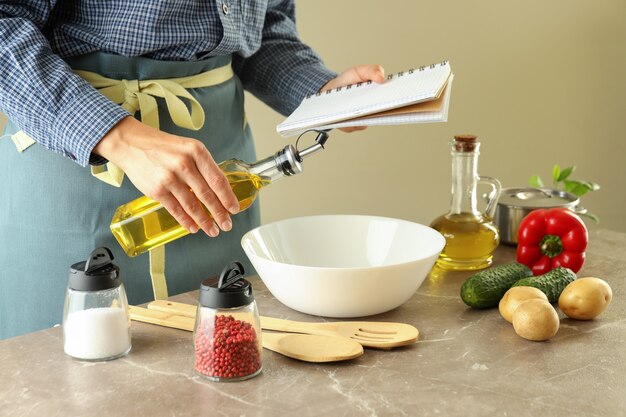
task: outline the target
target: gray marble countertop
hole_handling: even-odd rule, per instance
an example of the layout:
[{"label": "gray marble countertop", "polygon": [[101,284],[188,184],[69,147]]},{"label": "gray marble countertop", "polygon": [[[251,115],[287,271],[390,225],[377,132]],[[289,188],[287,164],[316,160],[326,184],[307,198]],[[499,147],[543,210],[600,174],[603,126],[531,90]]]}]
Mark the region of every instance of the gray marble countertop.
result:
[{"label": "gray marble countertop", "polygon": [[[569,320],[560,312],[561,328],[554,339],[541,343],[526,341],[515,334],[512,327],[500,317],[497,309],[477,311],[466,308],[458,296],[459,287],[469,273],[444,273],[434,270],[412,298],[400,308],[367,320],[408,322],[420,330],[419,341],[414,345],[389,351],[366,350],[363,356],[353,361],[331,364],[314,364],[295,361],[265,349],[262,375],[239,383],[214,383],[200,378],[193,371],[192,333],[135,322],[132,326],[132,352],[124,358],[104,363],[88,363],[72,360],[63,354],[61,328],[54,328],[0,342],[0,416],[223,416],[602,416],[626,416],[626,285],[626,234],[600,230],[592,233],[586,262],[579,276],[598,276],[608,281],[615,292],[612,304],[597,320],[585,322]],[[293,311],[276,301],[258,278],[252,277],[259,309],[263,315],[308,321],[321,320]],[[514,260],[514,248],[499,247],[496,257],[497,265]],[[197,293],[187,293],[171,299],[195,304]]]}]

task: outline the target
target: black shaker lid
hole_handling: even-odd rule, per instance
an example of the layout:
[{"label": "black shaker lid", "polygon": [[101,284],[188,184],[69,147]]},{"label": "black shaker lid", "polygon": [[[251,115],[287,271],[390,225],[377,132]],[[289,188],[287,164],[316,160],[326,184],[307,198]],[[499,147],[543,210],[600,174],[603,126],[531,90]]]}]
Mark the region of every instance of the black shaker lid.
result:
[{"label": "black shaker lid", "polygon": [[240,262],[236,261],[225,267],[220,276],[211,277],[204,280],[201,284],[199,299],[199,303],[204,307],[214,308],[234,308],[247,305],[254,301],[251,283],[243,278],[244,270],[243,266]]},{"label": "black shaker lid", "polygon": [[119,267],[111,262],[114,258],[112,252],[107,247],[100,247],[91,252],[87,260],[76,263],[71,266],[69,276],[69,287],[74,290],[83,291],[97,291],[115,288],[121,286],[121,281]]}]

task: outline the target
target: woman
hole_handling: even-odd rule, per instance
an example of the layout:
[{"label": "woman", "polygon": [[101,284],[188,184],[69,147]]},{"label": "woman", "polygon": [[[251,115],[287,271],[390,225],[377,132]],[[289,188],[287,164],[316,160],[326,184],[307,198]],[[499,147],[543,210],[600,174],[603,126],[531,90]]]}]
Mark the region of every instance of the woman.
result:
[{"label": "woman", "polygon": [[[126,257],[107,228],[117,207],[144,194],[160,202],[192,235],[167,244],[165,270],[170,295],[195,289],[203,278],[214,275],[233,259],[246,260],[238,242],[242,234],[259,224],[258,206],[236,215],[239,204],[215,162],[234,157],[250,161],[256,160],[252,139],[243,111],[244,87],[280,113],[289,115],[307,94],[361,81],[384,81],[380,66],[359,66],[338,75],[325,67],[319,57],[297,37],[294,1],[218,1],[65,0],[51,1],[27,0],[10,5],[0,1],[0,110],[10,118],[5,134],[14,140],[0,139],[0,304],[0,339],[59,324],[69,265],[84,259],[97,246],[107,246],[114,252],[131,304],[152,300],[148,256]],[[215,222],[202,210],[200,202],[209,209]],[[153,262],[153,272],[158,275],[159,262]]]}]

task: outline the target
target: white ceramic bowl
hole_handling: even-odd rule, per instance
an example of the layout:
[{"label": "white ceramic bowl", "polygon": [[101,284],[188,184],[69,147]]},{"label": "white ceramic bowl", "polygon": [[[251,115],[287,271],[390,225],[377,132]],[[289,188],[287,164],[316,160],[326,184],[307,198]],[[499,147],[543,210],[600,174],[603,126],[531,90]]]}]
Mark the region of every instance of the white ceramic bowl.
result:
[{"label": "white ceramic bowl", "polygon": [[422,283],[445,245],[445,240],[440,233],[424,225],[391,218],[355,215],[323,215],[288,219],[261,226],[250,231],[243,236],[241,244],[260,277],[273,295],[284,304],[297,311],[320,316],[335,317],[359,317],[381,313],[396,308],[408,300]]}]

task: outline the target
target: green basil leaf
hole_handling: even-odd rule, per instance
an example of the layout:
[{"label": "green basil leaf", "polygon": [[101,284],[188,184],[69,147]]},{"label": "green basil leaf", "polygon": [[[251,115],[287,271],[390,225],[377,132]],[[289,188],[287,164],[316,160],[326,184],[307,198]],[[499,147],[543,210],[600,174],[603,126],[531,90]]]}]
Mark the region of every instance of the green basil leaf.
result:
[{"label": "green basil leaf", "polygon": [[596,191],[600,189],[600,185],[594,182],[588,181],[583,181],[588,185],[586,186],[590,187],[590,191]]},{"label": "green basil leaf", "polygon": [[552,171],[552,176],[554,183],[557,183],[561,172],[560,167],[558,164],[555,164]]},{"label": "green basil leaf", "polygon": [[561,171],[558,177],[557,181],[563,181],[568,178],[571,174],[576,168],[576,166],[570,166],[572,167],[568,167],[562,170]]},{"label": "green basil leaf", "polygon": [[599,217],[596,215],[592,213],[587,212],[585,213],[581,213],[580,216],[584,216],[589,218],[595,222],[595,223],[599,223],[600,221]]},{"label": "green basil leaf", "polygon": [[588,181],[584,181],[580,180],[582,181],[578,181],[582,184],[586,187],[587,187],[589,191],[595,191],[599,189],[600,188],[599,184],[592,182]]},{"label": "green basil leaf", "polygon": [[582,196],[592,189],[591,187],[583,182],[579,181],[564,180],[564,190],[573,194],[577,196]]},{"label": "green basil leaf", "polygon": [[543,188],[544,186],[544,184],[541,178],[537,175],[532,175],[528,182],[529,184],[530,185],[534,187]]}]

